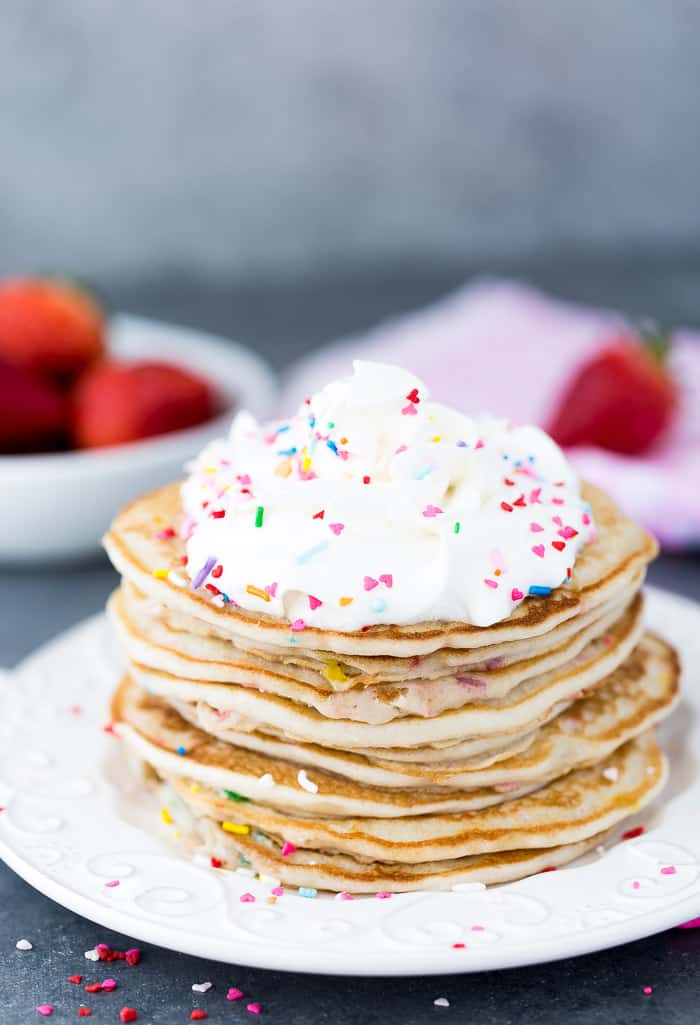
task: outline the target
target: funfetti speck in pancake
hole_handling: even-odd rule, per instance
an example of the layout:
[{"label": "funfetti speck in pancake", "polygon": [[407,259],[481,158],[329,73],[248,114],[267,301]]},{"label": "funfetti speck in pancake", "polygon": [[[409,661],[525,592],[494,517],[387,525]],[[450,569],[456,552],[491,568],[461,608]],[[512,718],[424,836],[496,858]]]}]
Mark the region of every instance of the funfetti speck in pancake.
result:
[{"label": "funfetti speck in pancake", "polygon": [[143,497],[118,514],[104,541],[123,583],[110,602],[111,616],[129,661],[129,673],[114,700],[115,729],[179,803],[185,832],[225,866],[243,863],[301,886],[363,890],[441,888],[482,873],[484,882],[505,881],[574,859],[603,832],[656,797],[666,777],[665,763],[649,731],[678,700],[678,669],[672,649],[644,631],[641,586],[656,543],[598,490],[578,481],[561,450],[537,427],[463,414],[432,401],[420,381],[397,367],[357,362],[352,376],[326,386],[289,419],[260,425],[245,413],[237,416],[228,437],[212,443],[189,465],[187,479]]}]

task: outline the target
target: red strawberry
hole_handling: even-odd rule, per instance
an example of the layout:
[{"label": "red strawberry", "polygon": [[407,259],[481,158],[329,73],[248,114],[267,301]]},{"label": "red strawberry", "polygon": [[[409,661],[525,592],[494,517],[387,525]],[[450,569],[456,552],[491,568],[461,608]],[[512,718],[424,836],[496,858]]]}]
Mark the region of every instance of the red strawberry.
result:
[{"label": "red strawberry", "polygon": [[88,448],[120,444],[193,426],[210,418],[215,412],[214,396],[207,382],[189,371],[166,363],[151,362],[111,363],[100,365],[87,372],[78,382],[74,395],[74,436],[78,447]]},{"label": "red strawberry", "polygon": [[81,371],[101,356],[104,346],[104,313],[88,293],[75,284],[62,280],[10,278],[0,284],[0,357],[10,362],[53,380],[63,382],[70,381]]},{"label": "red strawberry", "polygon": [[0,361],[0,453],[21,453],[47,451],[61,447],[67,438],[68,411],[65,399],[50,385],[19,367]]},{"label": "red strawberry", "polygon": [[591,445],[629,455],[636,455],[647,451],[670,425],[677,405],[678,392],[676,384],[662,363],[664,347],[650,340],[648,344],[632,335],[622,335],[614,339],[578,370],[563,394],[559,406],[547,428],[552,437],[562,446]]}]

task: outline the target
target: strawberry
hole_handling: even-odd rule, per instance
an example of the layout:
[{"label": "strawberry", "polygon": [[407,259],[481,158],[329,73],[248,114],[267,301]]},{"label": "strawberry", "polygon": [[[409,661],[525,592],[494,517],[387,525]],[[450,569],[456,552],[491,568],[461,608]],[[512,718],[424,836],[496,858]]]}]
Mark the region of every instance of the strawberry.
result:
[{"label": "strawberry", "polygon": [[139,361],[129,363],[107,362],[87,371],[79,381],[74,393],[73,431],[76,444],[83,449],[120,444],[196,425],[212,417],[216,411],[213,393],[208,383],[188,370],[165,363]]},{"label": "strawberry", "polygon": [[46,451],[63,446],[67,438],[68,413],[66,400],[56,389],[41,379],[35,377],[22,368],[0,360],[0,453],[21,453]]},{"label": "strawberry", "polygon": [[68,281],[32,278],[10,278],[0,283],[0,358],[60,383],[70,382],[76,375],[101,356],[104,348],[104,319],[102,310],[84,289]]},{"label": "strawberry", "polygon": [[578,370],[570,381],[547,428],[552,437],[562,446],[591,445],[628,455],[636,455],[646,452],[670,425],[677,407],[678,391],[676,384],[662,362],[668,343],[658,338],[645,339],[627,333],[614,338]]}]

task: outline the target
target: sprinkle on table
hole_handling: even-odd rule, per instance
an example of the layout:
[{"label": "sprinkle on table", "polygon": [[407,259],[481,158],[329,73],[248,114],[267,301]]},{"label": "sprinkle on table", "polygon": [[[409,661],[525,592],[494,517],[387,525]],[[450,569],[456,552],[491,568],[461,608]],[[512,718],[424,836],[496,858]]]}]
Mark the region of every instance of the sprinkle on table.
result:
[{"label": "sprinkle on table", "polygon": [[17,941],[15,945],[17,950],[22,951],[31,951],[33,948],[33,944],[29,940],[22,938]]}]

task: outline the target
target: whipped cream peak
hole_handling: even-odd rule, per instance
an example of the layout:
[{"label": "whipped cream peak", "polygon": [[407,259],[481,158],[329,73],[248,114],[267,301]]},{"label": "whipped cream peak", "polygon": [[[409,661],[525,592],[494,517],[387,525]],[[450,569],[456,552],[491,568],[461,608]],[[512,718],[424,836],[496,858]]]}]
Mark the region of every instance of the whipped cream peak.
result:
[{"label": "whipped cream peak", "polygon": [[357,360],[352,376],[333,382],[307,400],[293,418],[261,425],[245,412],[236,415],[228,438],[214,441],[191,464],[182,488],[189,571],[193,585],[207,584],[214,600],[290,620],[290,638],[309,627],[347,632],[378,624],[406,625],[430,620],[459,621],[484,627],[505,618],[530,594],[545,594],[566,581],[580,548],[595,533],[589,506],[582,500],[577,479],[559,447],[539,427],[514,425],[492,417],[471,418],[431,400],[423,383],[408,371],[387,365]]}]

